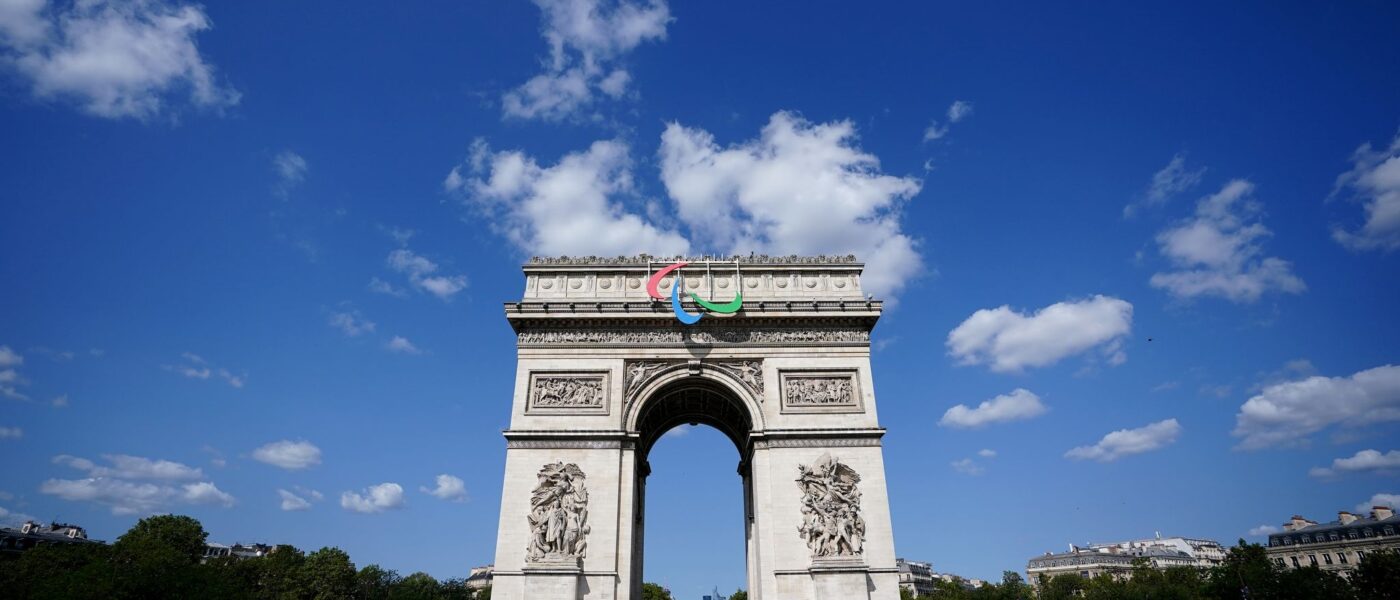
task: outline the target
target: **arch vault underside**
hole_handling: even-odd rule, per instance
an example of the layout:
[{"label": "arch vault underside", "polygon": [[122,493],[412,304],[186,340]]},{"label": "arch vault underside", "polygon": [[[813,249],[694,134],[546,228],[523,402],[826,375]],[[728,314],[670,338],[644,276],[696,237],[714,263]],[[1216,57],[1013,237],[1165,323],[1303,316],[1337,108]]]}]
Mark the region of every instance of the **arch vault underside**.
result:
[{"label": "arch vault underside", "polygon": [[700,296],[727,298],[742,285],[745,302],[737,315],[684,326],[645,294],[640,284],[659,264],[642,259],[537,259],[525,266],[526,288],[523,300],[506,304],[506,315],[517,335],[518,366],[510,421],[492,597],[530,600],[640,599],[645,522],[645,487],[650,449],[665,431],[686,422],[712,425],[736,444],[744,490],[745,547],[749,596],[758,599],[896,599],[898,588],[878,423],[869,362],[869,333],[879,316],[881,303],[862,296],[859,286],[860,265],[849,258],[749,258],[713,269],[687,268],[706,275],[663,279],[662,290],[678,284]]}]

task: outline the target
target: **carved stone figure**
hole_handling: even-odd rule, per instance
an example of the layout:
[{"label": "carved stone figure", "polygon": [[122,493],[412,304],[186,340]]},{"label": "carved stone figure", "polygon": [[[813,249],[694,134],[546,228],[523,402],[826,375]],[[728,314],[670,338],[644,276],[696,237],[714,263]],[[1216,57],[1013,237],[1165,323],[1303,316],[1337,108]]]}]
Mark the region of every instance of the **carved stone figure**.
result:
[{"label": "carved stone figure", "polygon": [[625,381],[626,395],[630,398],[639,390],[648,379],[658,371],[674,363],[663,361],[629,361],[626,366]]},{"label": "carved stone figure", "polygon": [[563,377],[539,376],[535,378],[531,405],[535,407],[554,408],[596,408],[604,405],[603,377],[599,376],[584,377],[572,376]]},{"label": "carved stone figure", "polygon": [[762,360],[750,360],[748,361],[735,361],[714,363],[715,365],[725,370],[742,381],[761,399],[763,392]]},{"label": "carved stone figure", "polygon": [[801,511],[803,522],[798,531],[815,557],[855,556],[862,553],[866,527],[860,508],[860,491],[856,488],[861,478],[854,470],[825,452],[810,466],[798,465],[800,477],[796,480],[803,494]]},{"label": "carved stone figure", "polygon": [[538,474],[538,484],[532,494],[531,502],[532,507],[528,516],[531,532],[531,537],[527,552],[528,561],[539,562],[547,560],[576,559],[584,558],[586,551],[586,537],[590,530],[587,520],[587,506],[588,496],[584,484],[585,476],[576,464],[559,462],[545,465]]},{"label": "carved stone figure", "polygon": [[855,403],[852,380],[849,376],[822,376],[818,377],[790,377],[784,381],[784,401],[787,406],[797,406],[849,405]]}]

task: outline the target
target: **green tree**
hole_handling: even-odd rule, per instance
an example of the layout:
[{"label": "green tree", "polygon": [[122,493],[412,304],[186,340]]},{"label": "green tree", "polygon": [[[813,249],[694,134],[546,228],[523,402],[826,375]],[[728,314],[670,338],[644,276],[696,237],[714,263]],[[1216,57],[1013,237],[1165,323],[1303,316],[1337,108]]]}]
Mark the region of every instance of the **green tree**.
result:
[{"label": "green tree", "polygon": [[1212,569],[1206,585],[1206,596],[1221,600],[1252,600],[1281,597],[1278,592],[1280,572],[1280,568],[1268,558],[1266,550],[1260,545],[1248,543],[1239,538],[1237,545],[1228,550],[1225,558],[1221,564]]},{"label": "green tree", "polygon": [[111,547],[97,544],[75,545],[41,545],[27,551],[14,560],[0,560],[0,595],[21,600],[32,598],[108,598],[114,595],[113,581],[115,573],[110,561]]},{"label": "green tree", "polygon": [[289,545],[277,545],[268,555],[247,560],[255,572],[254,576],[257,582],[255,590],[258,598],[277,600],[292,600],[302,597],[302,568],[306,560],[303,551]]},{"label": "green tree", "polygon": [[347,554],[338,548],[332,547],[324,547],[307,556],[301,568],[301,591],[303,597],[313,600],[339,600],[351,597],[356,588],[356,571]]},{"label": "green tree", "polygon": [[642,590],[642,600],[673,600],[671,593],[668,589],[654,583],[643,583]]},{"label": "green tree", "polygon": [[1353,574],[1351,580],[1359,597],[1374,600],[1400,600],[1400,552],[1392,551],[1379,551],[1370,553],[1362,559],[1357,569]]},{"label": "green tree", "polygon": [[386,600],[390,597],[391,589],[400,579],[399,575],[393,570],[387,570],[375,564],[371,564],[360,569],[356,576],[356,598],[363,600]]},{"label": "green tree", "polygon": [[727,600],[748,600],[747,592],[743,589],[739,589],[732,593]]},{"label": "green tree", "polygon": [[143,598],[152,599],[206,597],[211,595],[208,570],[197,568],[204,551],[207,534],[200,523],[191,517],[172,515],[160,515],[143,519],[116,540],[112,548],[112,561],[116,571],[113,594],[117,598]]},{"label": "green tree", "polygon": [[1087,588],[1085,579],[1075,574],[1060,574],[1048,579],[1042,579],[1039,598],[1043,600],[1068,600],[1081,594]]}]

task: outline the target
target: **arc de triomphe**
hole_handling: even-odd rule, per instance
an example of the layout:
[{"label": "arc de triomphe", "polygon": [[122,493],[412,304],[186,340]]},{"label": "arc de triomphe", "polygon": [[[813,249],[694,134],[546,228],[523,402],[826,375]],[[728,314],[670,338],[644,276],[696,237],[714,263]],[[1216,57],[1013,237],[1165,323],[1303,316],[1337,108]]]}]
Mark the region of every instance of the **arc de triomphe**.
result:
[{"label": "arc de triomphe", "polygon": [[898,599],[897,575],[869,350],[870,332],[882,312],[881,304],[861,291],[861,265],[852,257],[744,257],[728,260],[667,260],[641,258],[532,259],[525,267],[524,299],[506,304],[506,316],[517,334],[518,358],[497,543],[492,597],[498,600],[640,600],[649,450],[665,431],[683,423],[707,423],[727,435],[738,448],[744,492],[748,597],[760,600]]}]

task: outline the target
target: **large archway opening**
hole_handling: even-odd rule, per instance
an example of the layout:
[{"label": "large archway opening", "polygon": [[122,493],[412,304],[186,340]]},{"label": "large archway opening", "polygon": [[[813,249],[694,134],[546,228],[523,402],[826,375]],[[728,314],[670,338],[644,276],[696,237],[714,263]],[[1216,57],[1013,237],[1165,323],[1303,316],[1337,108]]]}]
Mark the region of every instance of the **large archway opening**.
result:
[{"label": "large archway opening", "polygon": [[697,375],[671,381],[650,394],[636,413],[637,453],[636,522],[634,526],[634,586],[644,581],[666,582],[679,597],[697,597],[717,586],[725,594],[741,587],[747,589],[752,570],[748,562],[752,535],[751,484],[748,467],[749,435],[755,428],[751,412],[739,395],[718,382]]}]

